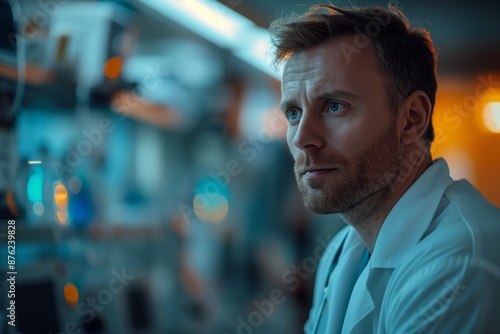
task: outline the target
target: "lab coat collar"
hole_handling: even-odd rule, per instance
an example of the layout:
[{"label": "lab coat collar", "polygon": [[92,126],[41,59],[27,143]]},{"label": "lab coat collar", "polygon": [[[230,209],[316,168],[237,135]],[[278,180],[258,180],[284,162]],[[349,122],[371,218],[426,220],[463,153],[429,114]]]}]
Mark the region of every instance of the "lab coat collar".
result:
[{"label": "lab coat collar", "polygon": [[429,226],[434,216],[441,199],[447,187],[451,185],[453,181],[449,174],[449,169],[445,160],[440,158],[434,161],[415,182],[403,195],[392,209],[383,224],[377,239],[371,258],[370,268],[394,268],[400,263],[402,259],[420,240]]},{"label": "lab coat collar", "polygon": [[[386,287],[394,268],[400,263],[403,258],[420,240],[430,225],[444,192],[453,182],[449,174],[449,169],[444,159],[437,159],[415,182],[398,201],[385,220],[380,232],[370,261],[358,280],[351,296],[343,326],[342,333],[368,333],[373,325],[370,316],[376,307],[374,300],[380,300],[376,295],[384,294],[379,287]],[[353,229],[352,233],[358,233]]]}]

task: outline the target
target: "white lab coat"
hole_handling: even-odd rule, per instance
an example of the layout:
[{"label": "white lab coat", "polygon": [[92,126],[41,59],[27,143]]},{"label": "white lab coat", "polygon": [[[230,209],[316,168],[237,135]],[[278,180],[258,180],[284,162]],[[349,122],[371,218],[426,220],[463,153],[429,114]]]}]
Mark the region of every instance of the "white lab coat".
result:
[{"label": "white lab coat", "polygon": [[316,277],[313,302],[309,318],[305,326],[305,333],[357,333],[361,334],[376,333],[500,333],[500,210],[486,201],[482,195],[467,181],[452,181],[447,164],[443,159],[437,159],[398,201],[384,222],[369,262],[359,275],[363,256],[367,250],[355,229],[349,226],[343,229],[330,243],[321,259]]}]

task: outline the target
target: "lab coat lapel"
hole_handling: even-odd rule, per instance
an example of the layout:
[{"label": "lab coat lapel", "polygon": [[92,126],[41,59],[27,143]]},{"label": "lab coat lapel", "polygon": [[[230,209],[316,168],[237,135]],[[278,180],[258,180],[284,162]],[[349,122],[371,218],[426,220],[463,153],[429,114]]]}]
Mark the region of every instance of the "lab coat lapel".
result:
[{"label": "lab coat lapel", "polygon": [[337,266],[330,276],[327,298],[327,310],[328,314],[327,329],[326,333],[340,333],[343,325],[346,312],[352,290],[356,282],[361,264],[366,248],[358,234],[354,229],[351,229],[348,235]]},{"label": "lab coat lapel", "polygon": [[[349,306],[346,314],[342,333],[353,333],[353,329],[361,324],[361,323],[374,309],[374,302],[367,285],[369,273],[369,268],[367,267],[362,273],[359,278],[354,289],[349,302]],[[360,326],[367,330],[366,326]],[[367,332],[371,332],[371,329]]]},{"label": "lab coat lapel", "polygon": [[377,327],[380,310],[380,305],[375,303],[376,300],[382,300],[385,290],[393,272],[394,268],[371,268],[371,263],[369,263],[358,280],[350,300],[342,333],[347,333],[352,334],[357,333],[362,334],[374,332],[375,328]]}]

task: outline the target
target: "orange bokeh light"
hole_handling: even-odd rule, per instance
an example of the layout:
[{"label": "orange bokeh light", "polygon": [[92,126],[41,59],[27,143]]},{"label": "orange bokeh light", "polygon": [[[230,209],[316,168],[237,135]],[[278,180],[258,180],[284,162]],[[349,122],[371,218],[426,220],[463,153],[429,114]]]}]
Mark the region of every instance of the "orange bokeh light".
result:
[{"label": "orange bokeh light", "polygon": [[483,110],[483,121],[486,128],[490,131],[494,133],[500,133],[500,102],[490,102],[488,103],[487,103]]},{"label": "orange bokeh light", "polygon": [[59,183],[55,186],[54,191],[54,199],[55,203],[58,208],[63,208],[67,207],[68,203],[68,194],[66,189],[64,185]]},{"label": "orange bokeh light", "polygon": [[77,289],[76,286],[70,283],[67,283],[64,287],[64,293],[65,299],[68,305],[68,306],[73,307],[78,303],[79,294]]},{"label": "orange bokeh light", "polygon": [[106,61],[104,68],[104,72],[105,76],[111,79],[113,79],[117,77],[121,73],[123,64],[122,59],[119,57],[112,57]]},{"label": "orange bokeh light", "polygon": [[65,186],[57,180],[54,187],[54,200],[56,217],[59,223],[64,224],[68,224],[68,192]]}]

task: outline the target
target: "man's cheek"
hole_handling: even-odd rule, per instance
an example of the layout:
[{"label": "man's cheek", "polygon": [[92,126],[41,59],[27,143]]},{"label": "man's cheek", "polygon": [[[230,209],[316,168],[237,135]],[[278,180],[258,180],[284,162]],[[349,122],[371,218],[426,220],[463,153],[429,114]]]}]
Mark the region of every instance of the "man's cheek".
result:
[{"label": "man's cheek", "polygon": [[289,131],[287,131],[287,141],[288,147],[290,152],[294,158],[295,161],[297,157],[298,155],[293,151],[297,150],[296,146],[293,143],[294,134]]},{"label": "man's cheek", "polygon": [[296,147],[292,145],[291,147],[290,145],[290,151],[292,156],[295,163],[296,164],[302,164],[304,163],[304,159],[302,158],[301,160],[301,156],[302,152]]}]

